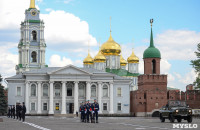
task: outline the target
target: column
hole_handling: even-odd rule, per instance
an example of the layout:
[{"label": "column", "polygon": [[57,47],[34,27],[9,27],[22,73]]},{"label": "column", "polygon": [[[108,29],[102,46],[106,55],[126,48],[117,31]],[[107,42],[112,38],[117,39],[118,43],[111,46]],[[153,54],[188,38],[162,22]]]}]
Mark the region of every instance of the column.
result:
[{"label": "column", "polygon": [[49,105],[49,114],[54,114],[53,107],[53,96],[54,98],[53,91],[53,83],[55,82],[50,81],[50,92]]},{"label": "column", "polygon": [[30,82],[26,81],[26,86],[25,90],[26,90],[25,96],[25,100],[26,110],[26,114],[29,114],[29,104],[30,106],[29,101],[29,83]]},{"label": "column", "polygon": [[79,81],[78,83],[77,81],[73,83],[75,84],[74,87],[74,113],[75,115],[77,111],[78,113],[78,85]]},{"label": "column", "polygon": [[86,101],[89,100],[90,100],[91,94],[91,89],[90,82],[85,82],[87,83],[86,88]]},{"label": "column", "polygon": [[38,96],[37,94],[38,100],[38,105],[37,114],[41,114],[41,83],[43,82],[37,82],[38,84]]},{"label": "column", "polygon": [[66,82],[62,82],[62,109],[61,114],[66,114]]},{"label": "column", "polygon": [[102,104],[101,102],[102,94],[102,82],[98,82],[98,96],[99,110],[100,115],[102,112],[102,106],[101,108]]},{"label": "column", "polygon": [[110,109],[109,114],[113,114],[114,113],[113,108],[113,84],[114,83],[110,82]]}]

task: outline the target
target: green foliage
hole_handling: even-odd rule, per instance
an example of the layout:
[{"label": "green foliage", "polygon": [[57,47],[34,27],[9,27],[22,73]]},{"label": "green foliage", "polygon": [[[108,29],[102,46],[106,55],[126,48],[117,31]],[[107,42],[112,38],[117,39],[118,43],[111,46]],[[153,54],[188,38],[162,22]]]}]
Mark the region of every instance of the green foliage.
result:
[{"label": "green foliage", "polygon": [[195,51],[195,53],[197,57],[197,59],[195,60],[191,60],[191,63],[193,64],[191,64],[195,70],[195,71],[198,75],[198,76],[194,82],[194,86],[195,84],[196,88],[200,88],[200,77],[199,79],[200,73],[200,42],[197,46],[197,51]]},{"label": "green foliage", "polygon": [[5,94],[4,96],[4,90],[5,92],[4,87],[1,83],[3,78],[2,77],[0,74],[0,115],[6,113],[7,109],[7,102]]}]

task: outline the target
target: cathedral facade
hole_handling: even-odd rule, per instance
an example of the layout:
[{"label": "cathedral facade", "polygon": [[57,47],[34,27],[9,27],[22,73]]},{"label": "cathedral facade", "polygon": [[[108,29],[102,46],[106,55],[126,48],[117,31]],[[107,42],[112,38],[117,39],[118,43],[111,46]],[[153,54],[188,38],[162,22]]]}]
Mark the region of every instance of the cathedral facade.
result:
[{"label": "cathedral facade", "polygon": [[18,45],[19,59],[19,63],[16,67],[16,75],[5,79],[8,83],[8,105],[14,105],[19,102],[25,102],[27,109],[27,114],[50,114],[48,115],[57,114],[65,114],[72,113],[74,114],[79,111],[80,104],[88,100],[92,103],[95,98],[98,101],[100,109],[99,113],[106,114],[130,114],[130,91],[137,90],[137,78],[139,74],[138,71],[139,58],[135,55],[133,51],[126,61],[121,54],[121,46],[113,40],[110,30],[110,36],[107,42],[106,42],[101,46],[97,55],[93,59],[88,51],[87,57],[83,60],[84,67],[78,67],[71,65],[60,67],[49,67],[45,63],[45,53],[46,45],[44,37],[44,22],[39,18],[40,11],[35,8],[35,1],[31,0],[30,8],[25,11],[25,20],[21,24],[21,38]]}]

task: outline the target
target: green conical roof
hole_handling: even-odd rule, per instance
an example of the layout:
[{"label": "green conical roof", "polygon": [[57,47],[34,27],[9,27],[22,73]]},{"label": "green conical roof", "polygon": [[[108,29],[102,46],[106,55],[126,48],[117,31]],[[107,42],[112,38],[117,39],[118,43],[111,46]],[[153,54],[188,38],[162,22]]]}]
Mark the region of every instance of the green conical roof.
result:
[{"label": "green conical roof", "polygon": [[161,58],[161,56],[160,52],[154,45],[153,39],[153,35],[152,28],[151,29],[151,33],[150,42],[150,46],[145,50],[143,54],[143,58]]}]

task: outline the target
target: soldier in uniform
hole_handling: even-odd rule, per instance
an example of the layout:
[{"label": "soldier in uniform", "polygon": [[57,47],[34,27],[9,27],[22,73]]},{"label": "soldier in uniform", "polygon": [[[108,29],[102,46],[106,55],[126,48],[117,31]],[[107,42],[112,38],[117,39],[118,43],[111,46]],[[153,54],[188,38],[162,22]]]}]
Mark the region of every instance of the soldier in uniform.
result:
[{"label": "soldier in uniform", "polygon": [[87,116],[87,123],[89,123],[90,110],[90,108],[89,99],[86,104],[86,108],[87,114],[86,112]]},{"label": "soldier in uniform", "polygon": [[21,115],[23,123],[25,121],[25,117],[26,109],[25,103],[23,102]]},{"label": "soldier in uniform", "polygon": [[84,122],[84,120],[85,108],[83,104],[83,101],[80,107],[81,118],[81,122]]},{"label": "soldier in uniform", "polygon": [[14,104],[12,109],[13,111],[12,110],[13,119],[15,119],[15,106]]},{"label": "soldier in uniform", "polygon": [[19,113],[18,117],[19,115],[19,119],[21,122],[22,114],[22,107],[20,103],[19,102],[18,109],[18,115]]},{"label": "soldier in uniform", "polygon": [[94,119],[96,114],[96,123],[98,123],[98,115],[99,109],[99,105],[96,101],[96,99],[94,99],[94,105],[93,103],[94,109]]},{"label": "soldier in uniform", "polygon": [[16,119],[20,118],[19,117],[19,104],[17,102],[16,107]]},{"label": "soldier in uniform", "polygon": [[11,114],[11,109],[9,105],[8,110],[8,118],[10,118]]},{"label": "soldier in uniform", "polygon": [[83,106],[84,106],[84,121],[86,124],[87,115],[87,111],[86,107],[87,101],[86,101]]}]

